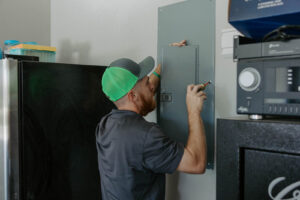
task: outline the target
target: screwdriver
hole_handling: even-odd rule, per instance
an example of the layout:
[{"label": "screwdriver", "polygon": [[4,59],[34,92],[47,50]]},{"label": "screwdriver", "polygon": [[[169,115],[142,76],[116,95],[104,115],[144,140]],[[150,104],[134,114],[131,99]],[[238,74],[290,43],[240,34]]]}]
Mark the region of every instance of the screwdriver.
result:
[{"label": "screwdriver", "polygon": [[203,84],[199,84],[202,86],[199,91],[201,91],[205,90],[206,86],[212,83],[212,82],[210,79],[209,81]]}]

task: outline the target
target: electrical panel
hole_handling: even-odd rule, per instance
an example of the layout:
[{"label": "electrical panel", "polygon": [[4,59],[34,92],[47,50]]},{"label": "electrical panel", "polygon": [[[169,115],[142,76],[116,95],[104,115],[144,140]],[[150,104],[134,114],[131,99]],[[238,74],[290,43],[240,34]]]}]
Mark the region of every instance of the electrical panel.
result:
[{"label": "electrical panel", "polygon": [[[158,11],[158,63],[162,63],[160,94],[158,110],[158,122],[165,133],[174,140],[181,142],[185,144],[188,137],[188,122],[186,104],[186,92],[188,84],[199,84],[211,80],[212,84],[208,85],[205,90],[207,97],[201,114],[205,127],[207,143],[207,168],[212,169],[214,162],[214,134],[215,130],[214,85],[215,73],[214,68],[215,14],[215,2],[212,0],[189,0],[183,2],[159,8]],[[169,44],[187,39],[187,46],[178,47]]]}]

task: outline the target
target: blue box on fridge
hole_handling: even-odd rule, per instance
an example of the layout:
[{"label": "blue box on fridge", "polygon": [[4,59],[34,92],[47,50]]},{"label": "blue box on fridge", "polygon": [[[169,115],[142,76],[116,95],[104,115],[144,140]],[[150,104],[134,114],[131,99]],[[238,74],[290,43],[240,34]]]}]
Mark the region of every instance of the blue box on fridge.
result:
[{"label": "blue box on fridge", "polygon": [[283,25],[300,25],[300,0],[230,0],[229,2],[228,19],[230,24],[247,37],[260,41],[266,34]]}]

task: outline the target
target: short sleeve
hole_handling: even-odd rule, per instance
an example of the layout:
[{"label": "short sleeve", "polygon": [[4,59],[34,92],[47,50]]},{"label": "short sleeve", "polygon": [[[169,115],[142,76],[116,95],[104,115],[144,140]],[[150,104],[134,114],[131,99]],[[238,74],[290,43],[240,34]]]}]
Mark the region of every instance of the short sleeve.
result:
[{"label": "short sleeve", "polygon": [[180,143],[176,142],[165,135],[159,127],[160,126],[154,125],[149,131],[146,136],[143,152],[143,163],[144,167],[156,173],[173,173],[177,168],[182,158],[184,150],[184,146]]}]

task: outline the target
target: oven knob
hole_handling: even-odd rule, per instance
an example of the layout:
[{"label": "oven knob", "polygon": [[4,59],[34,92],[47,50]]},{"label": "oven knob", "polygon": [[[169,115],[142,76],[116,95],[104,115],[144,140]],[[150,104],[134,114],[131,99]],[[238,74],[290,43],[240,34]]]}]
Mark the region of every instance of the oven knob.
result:
[{"label": "oven knob", "polygon": [[258,88],[259,85],[261,80],[259,72],[256,69],[252,68],[245,68],[239,75],[238,79],[239,85],[243,90],[248,91],[253,91]]}]

